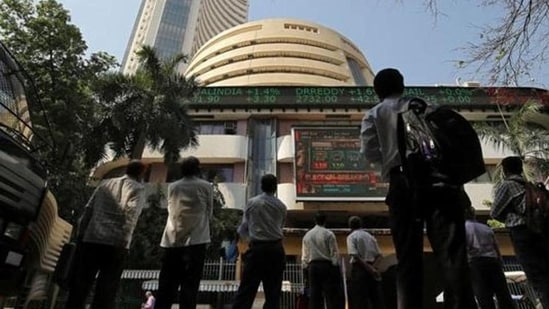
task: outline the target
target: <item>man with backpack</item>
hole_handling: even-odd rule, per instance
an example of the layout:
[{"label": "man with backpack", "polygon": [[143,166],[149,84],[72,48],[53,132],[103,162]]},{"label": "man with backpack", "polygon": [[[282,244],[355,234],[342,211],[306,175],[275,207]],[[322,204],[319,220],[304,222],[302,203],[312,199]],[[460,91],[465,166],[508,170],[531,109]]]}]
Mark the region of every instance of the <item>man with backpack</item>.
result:
[{"label": "man with backpack", "polygon": [[501,165],[505,179],[496,189],[491,211],[491,216],[496,219],[504,222],[510,232],[510,236],[517,259],[522,266],[530,284],[531,284],[540,299],[543,308],[549,309],[549,240],[547,236],[540,232],[536,231],[529,227],[526,215],[527,211],[527,203],[525,186],[527,182],[523,176],[522,158],[515,156],[503,158]]},{"label": "man with backpack", "polygon": [[389,190],[385,200],[389,208],[391,231],[398,261],[397,276],[397,300],[399,309],[423,308],[423,230],[426,226],[428,236],[435,255],[439,262],[444,280],[444,290],[445,308],[465,309],[476,308],[471,286],[466,254],[465,239],[464,208],[459,198],[460,186],[442,182],[424,183],[419,184],[407,171],[414,168],[409,162],[403,162],[398,140],[398,130],[399,114],[409,109],[409,101],[401,98],[404,91],[404,82],[403,77],[398,70],[389,68],[380,71],[374,78],[374,90],[381,101],[364,116],[361,128],[361,151],[369,162],[381,165],[382,176],[389,184]]}]

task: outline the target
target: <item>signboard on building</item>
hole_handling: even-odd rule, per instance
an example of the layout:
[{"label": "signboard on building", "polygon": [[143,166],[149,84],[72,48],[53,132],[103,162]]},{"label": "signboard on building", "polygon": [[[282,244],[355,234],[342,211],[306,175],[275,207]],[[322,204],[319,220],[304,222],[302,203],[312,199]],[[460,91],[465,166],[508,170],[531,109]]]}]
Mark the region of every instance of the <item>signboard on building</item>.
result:
[{"label": "signboard on building", "polygon": [[298,127],[292,129],[295,153],[294,160],[296,201],[383,201],[387,191],[388,184],[381,181],[381,171],[367,162],[360,152],[359,127]]},{"label": "signboard on building", "polygon": [[[207,87],[199,88],[190,103],[194,106],[223,107],[274,106],[285,108],[316,107],[322,108],[351,107],[369,108],[380,102],[372,87],[314,87],[306,86],[300,87],[282,86],[278,87],[258,86],[250,87]],[[415,87],[405,88],[404,96],[421,96],[425,101],[456,108],[464,108],[487,107],[498,105],[522,105],[530,101],[535,101],[544,106],[549,106],[549,91],[544,89],[532,88],[504,87],[468,87],[446,86],[431,86]]]}]

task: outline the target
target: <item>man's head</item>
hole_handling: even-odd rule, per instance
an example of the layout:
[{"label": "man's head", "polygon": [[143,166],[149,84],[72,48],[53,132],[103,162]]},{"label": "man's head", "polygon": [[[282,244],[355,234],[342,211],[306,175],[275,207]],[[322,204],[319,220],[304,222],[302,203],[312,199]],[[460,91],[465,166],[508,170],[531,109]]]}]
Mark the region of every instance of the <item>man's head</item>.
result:
[{"label": "man's head", "polygon": [[379,99],[383,100],[387,97],[393,95],[402,95],[404,91],[404,79],[401,73],[397,69],[391,68],[387,68],[378,72],[375,77],[373,82],[374,86],[374,90]]},{"label": "man's head", "polygon": [[183,177],[187,177],[196,176],[200,175],[200,163],[199,159],[193,156],[188,156],[190,157],[183,158],[181,162],[181,176]]},{"label": "man's head", "polygon": [[315,224],[319,225],[320,226],[324,226],[326,223],[326,215],[322,212],[317,212],[315,215]]},{"label": "man's head", "polygon": [[261,179],[261,190],[266,193],[273,194],[276,192],[277,188],[277,177],[271,174],[265,174]]},{"label": "man's head", "polygon": [[147,298],[153,295],[151,291],[146,291],[145,295]]},{"label": "man's head", "polygon": [[140,180],[144,175],[146,170],[146,165],[139,160],[131,160],[126,167],[126,175],[134,179]]},{"label": "man's head", "polygon": [[353,230],[360,229],[362,226],[362,221],[360,217],[356,216],[353,216],[349,218],[348,223],[350,229]]},{"label": "man's head", "polygon": [[523,170],[523,163],[521,158],[517,156],[511,156],[504,158],[501,162],[501,163],[503,170],[504,175],[508,176],[511,175],[518,175],[522,174]]}]

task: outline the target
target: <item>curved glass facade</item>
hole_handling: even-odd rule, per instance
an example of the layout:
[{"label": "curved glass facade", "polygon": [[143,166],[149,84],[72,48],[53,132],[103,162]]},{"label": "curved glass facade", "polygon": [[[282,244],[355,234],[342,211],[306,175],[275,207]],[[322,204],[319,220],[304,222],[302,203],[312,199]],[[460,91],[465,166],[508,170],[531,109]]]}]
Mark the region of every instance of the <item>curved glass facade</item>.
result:
[{"label": "curved glass facade", "polygon": [[347,62],[351,71],[354,80],[356,85],[359,86],[365,86],[368,84],[367,83],[362,72],[360,65],[355,59],[347,57]]},{"label": "curved glass facade", "polygon": [[[135,55],[144,45],[153,46],[160,57],[165,59],[177,54],[184,54],[190,57],[205,42],[222,31],[246,22],[248,11],[248,0],[142,0],[140,8],[122,62],[121,71],[130,75],[139,68],[139,59]],[[180,69],[185,70],[185,64],[181,64]]]},{"label": "curved glass facade", "polygon": [[180,52],[181,52],[186,33],[190,7],[192,3],[192,0],[167,0],[161,18],[157,36],[154,45],[155,48],[160,57],[164,58],[168,58]]}]

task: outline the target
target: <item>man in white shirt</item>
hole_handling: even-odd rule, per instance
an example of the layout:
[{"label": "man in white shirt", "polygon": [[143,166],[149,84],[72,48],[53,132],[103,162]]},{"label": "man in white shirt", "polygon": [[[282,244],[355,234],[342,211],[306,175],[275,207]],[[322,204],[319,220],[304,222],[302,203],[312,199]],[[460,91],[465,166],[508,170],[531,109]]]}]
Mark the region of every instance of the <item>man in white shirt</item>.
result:
[{"label": "man in white shirt", "polygon": [[349,217],[349,225],[351,232],[347,238],[347,250],[350,257],[351,271],[349,287],[349,301],[351,309],[361,309],[365,308],[380,309],[384,309],[384,303],[381,283],[381,275],[375,265],[382,256],[376,240],[371,234],[362,229],[362,220],[356,216]]},{"label": "man in white shirt", "polygon": [[169,309],[176,298],[179,289],[179,308],[183,309],[187,308],[194,309],[196,305],[199,286],[202,274],[206,250],[206,245],[210,243],[210,229],[209,222],[211,218],[213,209],[213,185],[200,177],[199,159],[191,156],[181,160],[181,179],[170,184],[168,188],[168,217],[160,245],[164,250],[159,278],[159,286],[155,309]]},{"label": "man in white shirt", "polygon": [[145,295],[146,299],[147,299],[145,303],[142,304],[142,309],[154,309],[155,307],[155,298],[151,291],[146,291]]},{"label": "man in white shirt", "polygon": [[244,209],[242,222],[238,230],[242,238],[249,240],[249,247],[243,256],[244,267],[239,288],[233,304],[233,309],[251,309],[259,286],[262,281],[265,298],[264,309],[279,309],[283,274],[285,266],[285,251],[282,243],[283,235],[283,228],[285,223],[287,210],[285,204],[274,195],[277,189],[277,177],[268,173],[261,178],[261,188],[263,193],[251,198]]},{"label": "man in white shirt", "polygon": [[343,309],[345,304],[342,278],[339,266],[339,257],[336,238],[334,233],[325,227],[326,219],[326,215],[320,212],[315,215],[315,221],[316,225],[304,235],[302,242],[302,265],[307,271],[310,291],[309,308],[314,309],[323,309],[325,300],[327,309]]},{"label": "man in white shirt", "polygon": [[408,110],[408,100],[401,98],[404,92],[404,78],[397,69],[387,68],[377,73],[374,79],[374,89],[381,102],[369,110],[363,118],[360,134],[361,142],[361,151],[369,162],[381,165],[383,179],[389,183],[389,189],[385,201],[388,206],[392,237],[398,261],[397,276],[397,300],[399,309],[424,308],[423,299],[423,250],[424,228],[426,229],[428,238],[439,265],[444,282],[445,308],[460,309],[474,308],[475,302],[471,285],[465,247],[464,209],[459,200],[459,187],[441,182],[424,184],[409,176],[405,171],[417,167],[402,160],[398,143],[398,114]]},{"label": "man in white shirt", "polygon": [[104,309],[114,308],[117,291],[134,230],[145,203],[144,190],[141,180],[146,170],[146,166],[141,161],[133,160],[127,166],[125,176],[103,180],[98,186],[89,200],[79,221],[77,236],[78,240],[74,278],[69,290],[69,294],[65,308],[70,309],[79,309],[84,308],[87,296],[97,276],[97,282],[91,308]]}]

